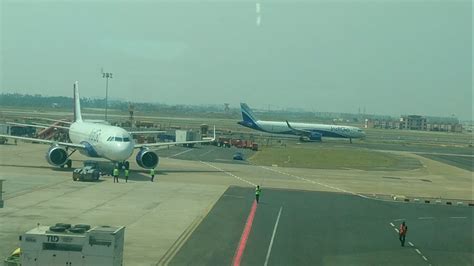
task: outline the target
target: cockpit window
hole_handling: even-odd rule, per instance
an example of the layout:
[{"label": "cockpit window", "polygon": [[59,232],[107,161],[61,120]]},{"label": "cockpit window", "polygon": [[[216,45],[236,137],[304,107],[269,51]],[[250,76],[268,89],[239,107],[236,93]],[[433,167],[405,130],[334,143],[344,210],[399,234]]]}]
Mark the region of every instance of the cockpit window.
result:
[{"label": "cockpit window", "polygon": [[114,137],[110,137],[106,140],[108,141],[112,141]]},{"label": "cockpit window", "polygon": [[120,142],[122,142],[123,141],[122,137],[115,137],[115,141]]},{"label": "cockpit window", "polygon": [[124,137],[123,140],[125,142],[130,142],[130,138],[128,137]]}]

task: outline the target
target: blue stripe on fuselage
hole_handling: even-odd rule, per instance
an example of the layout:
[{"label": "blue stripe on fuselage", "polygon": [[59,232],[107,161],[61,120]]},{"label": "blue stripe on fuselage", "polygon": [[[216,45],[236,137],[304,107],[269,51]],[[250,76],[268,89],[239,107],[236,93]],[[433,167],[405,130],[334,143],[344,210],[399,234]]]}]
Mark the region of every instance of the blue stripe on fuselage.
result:
[{"label": "blue stripe on fuselage", "polygon": [[79,143],[82,144],[85,146],[84,150],[86,155],[90,157],[100,157],[97,153],[97,152],[91,144],[85,141],[83,141]]}]

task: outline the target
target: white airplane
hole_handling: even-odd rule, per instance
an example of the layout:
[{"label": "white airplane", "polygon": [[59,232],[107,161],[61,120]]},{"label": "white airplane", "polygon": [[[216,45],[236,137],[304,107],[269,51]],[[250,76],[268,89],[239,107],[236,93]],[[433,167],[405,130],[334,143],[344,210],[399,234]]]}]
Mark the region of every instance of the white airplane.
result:
[{"label": "white airplane", "polygon": [[239,121],[238,124],[256,130],[269,133],[276,134],[298,135],[302,141],[321,141],[322,137],[345,138],[349,138],[352,144],[352,138],[365,138],[365,132],[359,128],[351,126],[329,125],[323,124],[301,123],[290,123],[287,121],[283,122],[258,120],[247,104],[241,102],[242,121]]},{"label": "white airplane", "polygon": [[[128,160],[135,149],[140,149],[136,156],[136,161],[139,166],[146,169],[151,169],[156,167],[159,162],[159,156],[150,148],[161,146],[167,146],[181,144],[201,143],[212,142],[215,138],[215,129],[213,138],[197,141],[173,142],[145,144],[136,144],[131,136],[132,132],[128,132],[123,128],[106,124],[94,122],[87,122],[82,119],[77,80],[74,85],[74,122],[69,125],[69,137],[72,143],[54,141],[34,138],[5,135],[0,135],[0,137],[32,141],[51,145],[46,154],[46,161],[53,166],[62,167],[66,166],[71,167],[72,161],[68,158],[77,150],[84,155],[95,158],[104,158],[127,168],[129,168],[129,164]],[[74,150],[68,154],[69,148]]]}]

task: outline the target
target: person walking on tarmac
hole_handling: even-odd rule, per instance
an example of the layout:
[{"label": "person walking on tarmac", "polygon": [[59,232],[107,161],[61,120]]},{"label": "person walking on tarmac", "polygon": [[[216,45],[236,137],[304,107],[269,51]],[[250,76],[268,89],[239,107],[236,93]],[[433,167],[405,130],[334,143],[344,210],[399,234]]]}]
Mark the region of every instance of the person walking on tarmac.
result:
[{"label": "person walking on tarmac", "polygon": [[403,247],[405,243],[405,239],[408,228],[405,223],[406,222],[402,222],[401,226],[400,224],[399,233],[399,239],[401,243],[402,248]]},{"label": "person walking on tarmac", "polygon": [[124,171],[125,175],[125,181],[128,182],[129,173],[129,169],[125,169]]},{"label": "person walking on tarmac", "polygon": [[255,190],[256,203],[258,204],[259,203],[259,199],[261,192],[261,188],[259,186],[258,184]]},{"label": "person walking on tarmac", "polygon": [[154,182],[155,171],[153,167],[152,169],[150,169],[151,182]]},{"label": "person walking on tarmac", "polygon": [[114,179],[114,183],[117,182],[117,183],[119,182],[118,179],[119,175],[119,171],[118,167],[114,167],[113,174]]}]

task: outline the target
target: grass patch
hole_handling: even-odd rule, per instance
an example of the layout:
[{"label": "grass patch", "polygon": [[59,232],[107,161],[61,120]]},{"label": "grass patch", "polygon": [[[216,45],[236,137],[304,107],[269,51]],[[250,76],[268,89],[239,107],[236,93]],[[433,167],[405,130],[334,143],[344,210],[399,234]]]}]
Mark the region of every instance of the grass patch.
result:
[{"label": "grass patch", "polygon": [[249,159],[254,164],[267,166],[276,165],[284,167],[310,168],[317,169],[347,169],[374,170],[397,169],[404,160],[398,156],[386,153],[367,150],[363,150],[350,148],[346,149],[324,148],[317,149],[300,147],[262,147],[264,148]]}]

